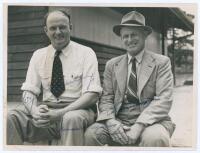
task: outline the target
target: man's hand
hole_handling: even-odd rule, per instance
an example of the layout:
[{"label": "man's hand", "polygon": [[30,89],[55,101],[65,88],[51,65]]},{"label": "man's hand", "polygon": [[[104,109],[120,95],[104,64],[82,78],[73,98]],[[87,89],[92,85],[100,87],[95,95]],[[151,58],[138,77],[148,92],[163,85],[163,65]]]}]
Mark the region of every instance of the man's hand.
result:
[{"label": "man's hand", "polygon": [[139,138],[141,134],[144,129],[144,125],[142,124],[137,123],[133,125],[133,127],[132,125],[130,129],[126,129],[128,130],[125,132],[128,137],[129,141],[128,140],[128,144],[135,144],[138,139]]},{"label": "man's hand", "polygon": [[36,107],[32,110],[32,111],[31,113],[33,117],[33,121],[32,119],[34,125],[37,127],[45,128],[49,126],[50,126],[50,120],[46,118],[44,118],[41,116],[49,111],[48,108],[48,106],[46,105],[41,105]]},{"label": "man's hand", "polygon": [[53,110],[49,109],[48,112],[42,113],[41,112],[41,116],[43,119],[47,119],[51,122],[57,121],[61,119],[62,115],[61,116],[62,112],[61,114],[60,110]]},{"label": "man's hand", "polygon": [[113,140],[114,141],[123,145],[126,144],[128,144],[128,138],[124,131],[123,126],[120,122],[114,119],[110,119],[106,121],[106,124],[110,135]]},{"label": "man's hand", "polygon": [[48,106],[46,105],[40,105],[35,107],[31,110],[31,114],[34,120],[37,120],[42,119],[42,114],[48,112]]}]

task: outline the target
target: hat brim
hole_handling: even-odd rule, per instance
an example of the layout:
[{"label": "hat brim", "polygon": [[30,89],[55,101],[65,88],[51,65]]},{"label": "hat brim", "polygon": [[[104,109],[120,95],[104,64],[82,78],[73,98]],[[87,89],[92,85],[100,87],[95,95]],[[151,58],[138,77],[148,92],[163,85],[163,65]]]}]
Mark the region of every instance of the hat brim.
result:
[{"label": "hat brim", "polygon": [[134,27],[142,29],[146,31],[148,36],[151,32],[152,34],[152,28],[148,26],[144,26],[136,24],[119,24],[121,25],[116,25],[113,27],[113,31],[116,35],[120,36],[120,31],[122,27]]}]

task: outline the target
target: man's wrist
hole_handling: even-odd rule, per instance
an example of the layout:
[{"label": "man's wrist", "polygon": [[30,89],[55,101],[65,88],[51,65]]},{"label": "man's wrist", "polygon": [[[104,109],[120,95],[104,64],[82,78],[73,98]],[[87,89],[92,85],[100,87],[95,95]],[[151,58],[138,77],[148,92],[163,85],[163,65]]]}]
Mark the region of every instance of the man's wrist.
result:
[{"label": "man's wrist", "polygon": [[31,109],[30,107],[29,110],[29,111],[32,116],[33,112],[36,112],[37,106],[32,105]]},{"label": "man's wrist", "polygon": [[135,123],[135,127],[136,126],[141,130],[139,131],[143,131],[145,127],[146,126],[142,123]]},{"label": "man's wrist", "polygon": [[57,111],[59,117],[65,116],[63,115],[69,111],[65,108],[62,108]]},{"label": "man's wrist", "polygon": [[111,118],[106,120],[105,121],[106,125],[113,121],[114,120],[115,122],[115,118]]}]

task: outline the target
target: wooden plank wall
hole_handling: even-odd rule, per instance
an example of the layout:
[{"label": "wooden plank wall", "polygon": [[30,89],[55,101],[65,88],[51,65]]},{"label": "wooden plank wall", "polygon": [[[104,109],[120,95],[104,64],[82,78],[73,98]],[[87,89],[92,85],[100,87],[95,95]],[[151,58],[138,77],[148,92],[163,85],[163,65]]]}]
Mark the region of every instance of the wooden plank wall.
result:
[{"label": "wooden plank wall", "polygon": [[48,43],[48,39],[45,34],[43,30],[44,23],[43,20],[44,15],[48,12],[48,7],[44,7],[40,6],[41,7],[25,6],[9,6],[8,9],[8,65],[8,76],[7,80],[8,84],[7,91],[7,95],[8,101],[20,101],[21,97],[21,93],[20,88],[25,79],[26,73],[30,59],[34,50],[46,46]]},{"label": "wooden plank wall", "polygon": [[[48,45],[49,43],[48,39],[45,34],[43,30],[44,23],[43,22],[43,17],[48,11],[48,7],[44,7],[40,6],[41,7],[13,6],[9,6],[8,11],[8,77],[7,97],[8,101],[21,101],[21,93],[20,88],[22,84],[25,80],[26,73],[30,59],[34,51],[37,49]],[[102,82],[103,76],[103,72],[105,67],[105,63],[111,58],[123,54],[125,51],[118,48],[114,48],[109,46],[98,43],[94,43],[93,41],[87,41],[83,39],[77,38],[72,37],[72,40],[87,46],[91,47],[95,52],[97,56],[99,64],[99,69],[101,80]]]}]

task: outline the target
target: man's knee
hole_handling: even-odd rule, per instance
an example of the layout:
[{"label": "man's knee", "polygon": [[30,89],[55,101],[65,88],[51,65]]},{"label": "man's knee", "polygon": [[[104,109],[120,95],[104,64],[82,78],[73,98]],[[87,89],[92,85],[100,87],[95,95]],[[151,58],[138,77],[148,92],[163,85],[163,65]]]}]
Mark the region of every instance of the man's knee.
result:
[{"label": "man's knee", "polygon": [[106,126],[100,123],[95,123],[93,124],[89,127],[87,129],[85,133],[85,145],[89,145],[87,146],[94,145],[103,145],[108,143],[107,139],[108,141],[108,138],[107,133],[105,127]]},{"label": "man's knee", "polygon": [[[77,128],[84,128],[85,121],[83,116],[81,116],[83,115],[78,112],[80,111],[69,111],[71,112],[67,112],[63,117],[62,126],[66,127]],[[74,128],[73,130],[75,130]]]},{"label": "man's knee", "polygon": [[91,140],[96,139],[96,132],[97,128],[96,130],[96,125],[94,125],[99,123],[95,123],[93,124],[89,127],[86,129],[85,133],[85,137],[87,140]]},{"label": "man's knee", "polygon": [[15,119],[18,118],[18,114],[17,111],[13,110],[12,110],[8,112],[7,115],[7,124],[8,124],[12,122],[14,122]]},{"label": "man's knee", "polygon": [[20,117],[19,119],[17,111],[12,111],[14,110],[10,111],[7,114],[7,133],[6,131],[7,135],[7,143],[8,145],[12,145],[23,144],[23,136],[22,132],[23,132],[21,128]]},{"label": "man's knee", "polygon": [[160,126],[156,126],[155,129],[152,128],[144,130],[144,131],[141,136],[141,139],[140,146],[147,147],[169,147],[170,145],[170,138],[168,133],[164,127],[161,126],[163,125],[158,125]]},{"label": "man's knee", "polygon": [[169,137],[168,137],[164,135],[156,135],[152,136],[147,136],[142,138],[140,144],[140,146],[147,147],[169,147],[170,145],[170,141]]},{"label": "man's knee", "polygon": [[13,114],[10,110],[7,114],[7,122],[8,122],[12,121],[13,117]]}]

